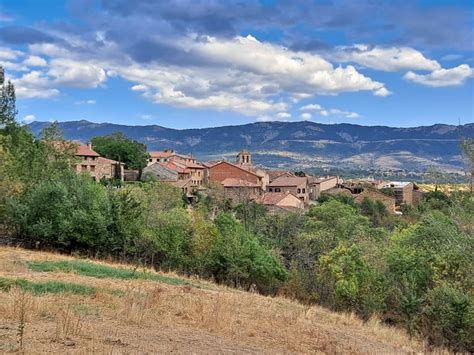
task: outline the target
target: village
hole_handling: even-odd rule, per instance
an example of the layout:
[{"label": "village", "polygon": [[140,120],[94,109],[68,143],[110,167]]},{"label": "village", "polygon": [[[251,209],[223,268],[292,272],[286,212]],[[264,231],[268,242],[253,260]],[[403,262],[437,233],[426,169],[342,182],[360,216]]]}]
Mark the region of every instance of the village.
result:
[{"label": "village", "polygon": [[138,171],[125,169],[124,164],[101,156],[93,150],[93,146],[79,143],[75,154],[81,163],[74,166],[76,171],[89,173],[96,180],[116,178],[124,181],[151,180],[169,184],[180,189],[190,202],[195,201],[198,192],[205,193],[208,186],[219,186],[227,198],[238,204],[252,201],[266,206],[271,213],[304,210],[316,203],[322,194],[342,194],[354,198],[355,202],[360,203],[366,198],[381,202],[389,213],[401,214],[400,210],[403,205],[415,205],[422,199],[422,192],[414,182],[386,181],[370,179],[361,179],[346,181],[337,176],[310,176],[303,173],[295,173],[285,170],[264,169],[253,165],[251,153],[245,149],[240,151],[233,162],[226,160],[199,162],[191,155],[184,155],[170,149],[150,152],[147,164],[140,177]]}]

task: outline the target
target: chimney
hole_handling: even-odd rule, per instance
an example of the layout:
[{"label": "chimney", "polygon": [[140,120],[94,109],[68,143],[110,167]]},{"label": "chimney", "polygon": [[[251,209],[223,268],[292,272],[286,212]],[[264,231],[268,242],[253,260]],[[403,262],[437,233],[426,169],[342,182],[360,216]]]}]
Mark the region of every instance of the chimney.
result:
[{"label": "chimney", "polygon": [[91,151],[92,149],[92,144],[90,143],[88,143],[88,147]]}]

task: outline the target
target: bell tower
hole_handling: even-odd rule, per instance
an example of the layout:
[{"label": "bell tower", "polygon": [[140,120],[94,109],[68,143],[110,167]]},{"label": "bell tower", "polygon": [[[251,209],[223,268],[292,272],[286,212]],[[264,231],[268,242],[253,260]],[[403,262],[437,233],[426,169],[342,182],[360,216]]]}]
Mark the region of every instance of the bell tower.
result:
[{"label": "bell tower", "polygon": [[251,155],[249,151],[247,150],[243,150],[239,152],[236,159],[237,164],[250,167],[252,166]]}]

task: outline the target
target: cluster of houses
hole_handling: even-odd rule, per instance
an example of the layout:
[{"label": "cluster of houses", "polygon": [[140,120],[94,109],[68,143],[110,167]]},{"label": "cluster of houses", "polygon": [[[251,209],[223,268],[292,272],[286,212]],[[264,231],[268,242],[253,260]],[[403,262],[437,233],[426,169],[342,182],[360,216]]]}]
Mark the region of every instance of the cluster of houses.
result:
[{"label": "cluster of houses", "polygon": [[[221,186],[226,196],[236,203],[251,201],[263,204],[270,210],[274,212],[293,210],[302,210],[320,197],[322,193],[331,194],[341,193],[349,195],[355,198],[356,202],[361,202],[365,198],[382,202],[386,207],[388,211],[395,213],[398,207],[404,204],[416,204],[421,198],[421,194],[416,185],[410,182],[388,182],[372,180],[360,180],[345,182],[337,176],[314,177],[310,176],[297,176],[289,171],[283,170],[262,169],[254,166],[252,162],[252,157],[249,151],[243,150],[238,153],[234,162],[225,160],[206,162],[199,162],[190,155],[179,154],[173,150],[150,151],[147,165],[143,170],[142,179],[151,179],[171,184],[181,189],[189,199],[195,198],[196,191],[205,191],[207,186],[212,184]],[[76,156],[80,162],[73,167],[78,172],[87,172],[96,180],[114,178],[124,180],[133,180],[137,178],[137,174],[132,171],[126,171],[122,163],[102,157],[92,149],[91,145],[78,144]]]},{"label": "cluster of houses", "polygon": [[150,152],[148,165],[143,172],[143,176],[151,175],[157,180],[169,183],[180,188],[191,198],[196,190],[204,190],[206,185],[217,184],[221,186],[226,196],[237,202],[253,201],[263,204],[273,211],[304,209],[318,199],[322,193],[330,194],[341,193],[353,196],[357,202],[361,202],[365,197],[382,202],[386,207],[388,211],[395,213],[398,207],[404,204],[416,204],[421,198],[421,193],[413,183],[407,182],[387,182],[371,180],[361,180],[345,182],[337,176],[314,177],[310,176],[297,176],[289,171],[282,170],[263,169],[252,165],[252,157],[249,151],[245,150],[240,151],[233,162],[225,160],[199,163],[192,156],[179,154],[172,150]]}]

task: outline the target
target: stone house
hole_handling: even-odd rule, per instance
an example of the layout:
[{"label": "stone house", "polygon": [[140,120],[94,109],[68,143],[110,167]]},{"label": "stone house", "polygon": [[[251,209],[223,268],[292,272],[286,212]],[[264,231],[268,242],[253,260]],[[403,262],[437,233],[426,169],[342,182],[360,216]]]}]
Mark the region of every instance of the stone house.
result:
[{"label": "stone house", "polygon": [[293,176],[291,177],[283,176],[277,178],[271,182],[267,186],[267,192],[288,192],[293,194],[305,203],[309,200],[309,194],[308,177],[301,177]]},{"label": "stone house", "polygon": [[96,180],[116,178],[124,181],[124,164],[113,160],[101,157],[98,153],[93,150],[91,145],[85,145],[78,142],[75,155],[78,161],[77,164],[73,165],[73,169],[78,173],[84,172],[89,174]]},{"label": "stone house", "polygon": [[222,187],[223,185],[225,195],[230,198],[236,203],[240,203],[256,199],[260,196],[262,192],[260,184],[241,179],[235,178],[225,178],[221,183]]}]

